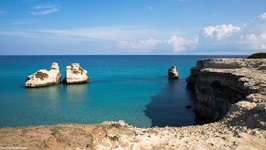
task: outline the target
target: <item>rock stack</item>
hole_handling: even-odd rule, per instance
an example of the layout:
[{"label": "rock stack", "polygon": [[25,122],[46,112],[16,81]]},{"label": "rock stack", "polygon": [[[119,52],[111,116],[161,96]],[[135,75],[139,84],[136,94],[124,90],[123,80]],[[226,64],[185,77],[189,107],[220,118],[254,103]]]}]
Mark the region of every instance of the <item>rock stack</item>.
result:
[{"label": "rock stack", "polygon": [[40,87],[52,85],[57,84],[59,84],[61,80],[62,75],[61,74],[59,70],[59,67],[57,63],[53,62],[51,67],[50,71],[45,70],[47,69],[42,69],[33,74],[29,76],[28,77],[25,83],[25,86],[28,87]]},{"label": "rock stack", "polygon": [[64,79],[64,83],[71,84],[86,83],[89,79],[87,73],[87,71],[81,67],[80,66],[78,63],[74,63],[69,66],[66,66],[66,78]]},{"label": "rock stack", "polygon": [[179,75],[176,69],[176,66],[172,66],[172,67],[168,69],[168,75],[169,79],[178,79]]}]

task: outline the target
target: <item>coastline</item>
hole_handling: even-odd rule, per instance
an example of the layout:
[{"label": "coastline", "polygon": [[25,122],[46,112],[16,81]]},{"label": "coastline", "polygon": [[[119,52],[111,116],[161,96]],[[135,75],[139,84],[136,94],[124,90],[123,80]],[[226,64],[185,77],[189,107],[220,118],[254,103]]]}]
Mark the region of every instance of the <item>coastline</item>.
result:
[{"label": "coastline", "polygon": [[[41,126],[21,128],[0,128],[0,149],[6,149],[10,147],[33,149],[120,149],[265,149],[266,145],[266,96],[265,71],[266,60],[260,60],[264,63],[258,63],[254,59],[253,67],[245,64],[246,59],[230,59],[231,61],[224,59],[218,62],[219,65],[211,60],[203,60],[203,64],[208,66],[199,68],[197,73],[201,73],[196,78],[206,79],[204,75],[212,75],[213,79],[221,81],[220,75],[231,75],[237,77],[235,81],[244,85],[245,97],[232,104],[223,118],[216,122],[202,125],[179,127],[165,127],[161,128],[157,127],[149,128],[136,128],[128,125],[122,121],[116,122],[107,122],[96,125],[68,124],[64,124],[49,126]],[[236,62],[244,62],[241,67],[235,67]],[[232,82],[222,82],[225,84]]]}]

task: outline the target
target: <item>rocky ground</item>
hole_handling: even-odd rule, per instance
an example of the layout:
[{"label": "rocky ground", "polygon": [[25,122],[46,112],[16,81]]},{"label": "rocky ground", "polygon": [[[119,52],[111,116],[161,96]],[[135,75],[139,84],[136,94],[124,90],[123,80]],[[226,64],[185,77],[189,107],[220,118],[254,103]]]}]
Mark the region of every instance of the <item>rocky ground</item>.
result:
[{"label": "rocky ground", "polygon": [[170,127],[158,128],[158,127],[142,129],[143,128],[136,128],[129,126],[121,121],[120,122],[106,123],[95,125],[64,124],[51,126],[42,126],[22,128],[4,128],[0,129],[0,149],[58,149],[56,150],[67,149],[71,150],[76,149],[98,149],[102,150],[111,149],[128,149],[145,150],[152,149],[156,150],[167,149],[227,149],[237,149],[241,150],[248,149],[248,150],[255,149],[261,150],[266,148],[266,133],[265,129],[256,128],[252,129],[245,126],[233,125],[227,124],[223,122],[212,123],[199,126],[191,126],[178,128],[174,127]]},{"label": "rocky ground", "polygon": [[[243,83],[248,92],[245,98],[232,105],[224,118],[217,122],[203,125],[180,127],[167,127],[161,128],[157,127],[151,128],[136,128],[128,125],[122,121],[116,122],[105,122],[101,124],[93,125],[65,124],[49,126],[42,126],[19,128],[0,128],[0,149],[58,149],[95,149],[99,150],[114,149],[134,149],[139,150],[152,149],[156,150],[167,149],[215,149],[219,150],[228,149],[251,150],[253,149],[262,150],[266,149],[266,64],[266,60],[262,61],[259,65],[254,65],[250,59],[246,65],[245,60],[237,59],[236,60],[230,59],[231,63],[238,66],[236,70],[232,68],[228,69],[228,64],[222,62],[211,62],[215,64],[207,64],[216,66],[210,69],[205,69],[205,71],[218,72],[223,72],[239,76],[239,82]],[[223,69],[217,67],[217,64]],[[244,64],[239,66],[243,62]]]}]

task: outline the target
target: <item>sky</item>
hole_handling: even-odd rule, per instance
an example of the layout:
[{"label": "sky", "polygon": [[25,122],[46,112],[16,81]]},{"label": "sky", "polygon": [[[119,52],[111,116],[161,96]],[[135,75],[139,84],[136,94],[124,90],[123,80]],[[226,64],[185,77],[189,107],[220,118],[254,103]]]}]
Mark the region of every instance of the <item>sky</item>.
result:
[{"label": "sky", "polygon": [[266,0],[0,0],[0,55],[207,55],[247,55],[258,52],[266,52]]}]

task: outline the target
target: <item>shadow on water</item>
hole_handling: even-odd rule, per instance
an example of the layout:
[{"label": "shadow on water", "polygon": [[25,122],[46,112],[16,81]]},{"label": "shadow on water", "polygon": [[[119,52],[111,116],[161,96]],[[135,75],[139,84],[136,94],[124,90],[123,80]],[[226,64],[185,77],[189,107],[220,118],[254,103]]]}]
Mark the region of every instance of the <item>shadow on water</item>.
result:
[{"label": "shadow on water", "polygon": [[[169,126],[177,126],[175,127],[191,125],[200,124],[199,120],[196,117],[193,111],[194,107],[194,93],[190,89],[186,88],[186,83],[185,79],[179,79],[177,80],[169,80],[165,83],[164,87],[159,94],[151,97],[151,101],[150,103],[146,105],[146,110],[144,110],[146,116],[151,119],[152,123],[152,127],[156,126],[160,127]],[[189,105],[193,107],[190,110],[185,107]]]}]

